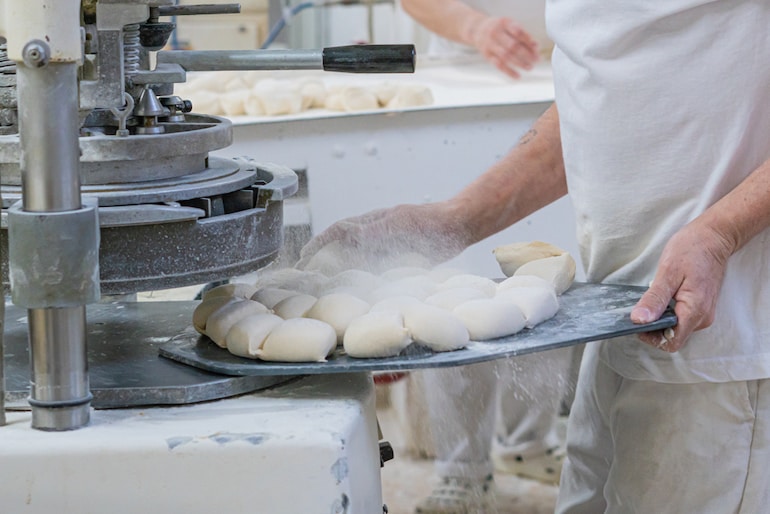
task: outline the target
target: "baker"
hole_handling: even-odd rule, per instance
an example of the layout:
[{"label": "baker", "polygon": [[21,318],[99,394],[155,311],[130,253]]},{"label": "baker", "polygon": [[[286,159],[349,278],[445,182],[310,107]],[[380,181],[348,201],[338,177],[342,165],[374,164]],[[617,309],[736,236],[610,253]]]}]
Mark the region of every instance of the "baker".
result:
[{"label": "baker", "polygon": [[[636,324],[656,320],[672,299],[679,322],[671,334],[656,333],[590,344],[585,351],[568,430],[567,462],[563,470],[557,512],[764,512],[770,504],[770,486],[765,470],[770,467],[770,279],[770,72],[769,3],[746,0],[605,3],[599,0],[551,0],[547,7],[547,24],[555,45],[553,60],[556,101],[511,152],[450,200],[422,205],[403,205],[377,214],[375,229],[395,240],[428,223],[438,236],[431,244],[448,255],[501,230],[568,192],[574,204],[582,260],[588,281],[652,286],[631,313]],[[310,243],[306,253],[331,238],[365,247],[372,217],[346,223],[354,231],[333,227]]]}]

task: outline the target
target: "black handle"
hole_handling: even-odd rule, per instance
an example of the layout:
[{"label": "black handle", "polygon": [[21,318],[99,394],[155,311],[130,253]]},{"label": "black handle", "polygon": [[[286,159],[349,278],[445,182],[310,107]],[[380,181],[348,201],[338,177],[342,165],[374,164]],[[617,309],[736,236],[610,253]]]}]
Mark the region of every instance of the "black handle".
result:
[{"label": "black handle", "polygon": [[415,45],[405,44],[403,45],[355,45],[324,48],[322,54],[324,71],[330,71],[356,73],[413,73],[415,69]]}]

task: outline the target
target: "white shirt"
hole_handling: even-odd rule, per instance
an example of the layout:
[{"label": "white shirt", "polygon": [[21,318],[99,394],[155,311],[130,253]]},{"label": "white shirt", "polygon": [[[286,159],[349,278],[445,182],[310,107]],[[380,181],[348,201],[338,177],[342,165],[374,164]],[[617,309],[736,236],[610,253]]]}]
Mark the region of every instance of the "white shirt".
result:
[{"label": "white shirt", "polygon": [[[464,4],[476,10],[494,17],[509,17],[515,21],[531,35],[538,43],[541,49],[548,49],[553,46],[547,35],[545,24],[545,0],[462,0]],[[431,33],[428,46],[428,55],[447,56],[477,52],[474,47],[455,42]]]},{"label": "white shirt", "polygon": [[[652,280],[662,248],[675,232],[728,192],[770,156],[770,2],[753,0],[629,0],[621,3],[604,0],[549,0],[547,14],[548,29],[556,45],[552,61],[569,191],[575,206],[579,243],[588,281],[646,285]],[[770,377],[770,231],[766,229],[730,258],[712,327],[695,333],[683,350],[671,355],[640,343],[636,337],[602,343],[601,358],[619,373],[629,378],[673,382],[746,380]]]}]

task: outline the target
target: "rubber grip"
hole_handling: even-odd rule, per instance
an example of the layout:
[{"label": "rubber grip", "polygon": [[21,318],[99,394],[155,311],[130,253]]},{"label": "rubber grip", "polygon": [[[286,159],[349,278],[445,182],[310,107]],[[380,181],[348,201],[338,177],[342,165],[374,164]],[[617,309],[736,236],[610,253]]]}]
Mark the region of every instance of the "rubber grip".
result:
[{"label": "rubber grip", "polygon": [[322,52],[323,68],[326,71],[356,73],[413,73],[415,69],[415,46],[408,44],[401,45],[354,45],[324,48]]}]

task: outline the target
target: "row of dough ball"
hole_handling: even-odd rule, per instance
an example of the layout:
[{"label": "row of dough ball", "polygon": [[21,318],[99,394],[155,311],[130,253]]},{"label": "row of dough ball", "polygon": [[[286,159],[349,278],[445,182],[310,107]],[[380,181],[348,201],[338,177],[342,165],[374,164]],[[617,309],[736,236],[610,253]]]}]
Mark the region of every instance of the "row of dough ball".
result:
[{"label": "row of dough ball", "polygon": [[322,80],[313,78],[280,79],[272,78],[254,79],[253,75],[231,76],[226,80],[216,74],[201,76],[176,87],[176,94],[192,101],[194,112],[214,115],[237,116],[243,115],[260,116],[271,116],[295,114],[312,109],[323,109],[345,112],[368,111],[384,108],[399,109],[433,104],[433,96],[429,88],[422,85],[406,83],[382,82],[366,85],[353,84],[327,86]]},{"label": "row of dough ball", "polygon": [[519,273],[499,284],[487,278],[442,268],[432,270],[410,267],[395,268],[379,276],[360,270],[347,270],[332,277],[293,269],[280,270],[262,277],[256,286],[245,284],[229,284],[208,292],[194,316],[195,327],[219,345],[242,357],[294,362],[324,360],[339,342],[351,357],[383,357],[396,355],[414,341],[437,351],[446,351],[465,347],[470,340],[485,340],[514,334],[525,327],[531,328],[555,315],[559,308],[556,294],[569,287],[563,281],[571,266],[574,279],[574,261],[563,252],[558,259],[530,267],[542,275]]}]

